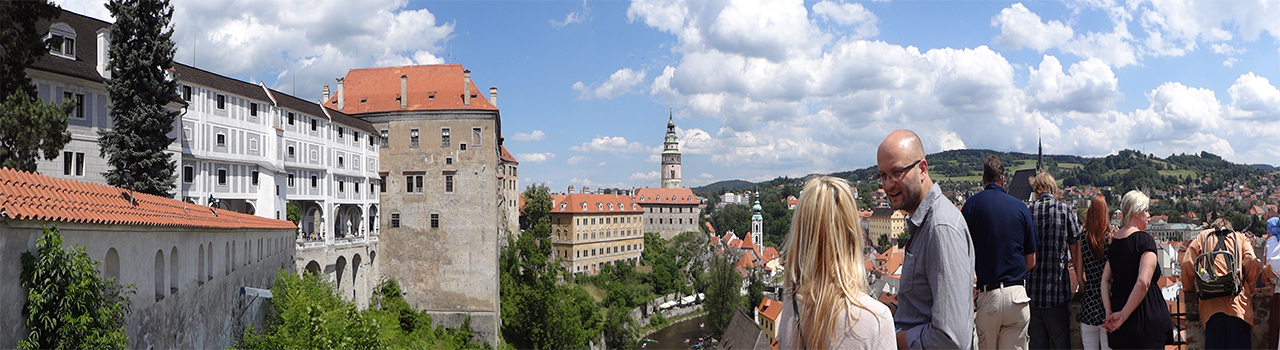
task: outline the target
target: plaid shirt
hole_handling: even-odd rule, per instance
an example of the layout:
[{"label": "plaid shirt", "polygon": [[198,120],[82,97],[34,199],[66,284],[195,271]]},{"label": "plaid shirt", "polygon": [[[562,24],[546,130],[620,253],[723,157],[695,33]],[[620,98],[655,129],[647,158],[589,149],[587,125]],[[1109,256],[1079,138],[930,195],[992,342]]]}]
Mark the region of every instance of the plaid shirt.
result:
[{"label": "plaid shirt", "polygon": [[1046,308],[1057,307],[1068,301],[1071,295],[1068,267],[1070,263],[1068,245],[1077,244],[1083,229],[1070,205],[1056,200],[1052,194],[1041,194],[1038,200],[1031,205],[1030,210],[1039,237],[1036,252],[1036,265],[1028,274],[1027,291],[1032,300],[1030,306],[1034,308]]}]

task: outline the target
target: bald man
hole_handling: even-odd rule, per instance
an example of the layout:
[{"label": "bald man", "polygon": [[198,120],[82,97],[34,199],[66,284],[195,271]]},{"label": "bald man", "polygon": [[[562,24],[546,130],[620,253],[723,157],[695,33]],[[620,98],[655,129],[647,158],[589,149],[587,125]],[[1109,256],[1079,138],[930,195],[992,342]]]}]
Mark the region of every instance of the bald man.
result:
[{"label": "bald man", "polygon": [[968,226],[961,213],[931,181],[921,142],[914,132],[907,130],[895,130],[883,140],[877,151],[878,177],[892,207],[909,213],[908,226],[909,239],[901,271],[898,299],[899,304],[895,317],[899,349],[969,349],[973,346],[974,318],[973,306],[974,252]]}]

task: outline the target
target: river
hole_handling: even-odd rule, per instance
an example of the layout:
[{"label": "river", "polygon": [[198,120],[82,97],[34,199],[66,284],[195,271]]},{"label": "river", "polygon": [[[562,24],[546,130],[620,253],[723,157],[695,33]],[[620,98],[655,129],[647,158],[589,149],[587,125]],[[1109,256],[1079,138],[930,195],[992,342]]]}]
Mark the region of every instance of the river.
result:
[{"label": "river", "polygon": [[[636,347],[639,349],[649,350],[654,349],[691,349],[699,337],[704,337],[708,336],[710,332],[709,328],[700,328],[699,325],[704,324],[709,320],[705,314],[700,316],[695,317],[667,326],[648,336],[648,338],[658,341],[655,343],[648,343],[647,346],[642,339],[641,345],[646,345],[644,348]],[[689,344],[684,343],[685,339],[689,339]]]}]

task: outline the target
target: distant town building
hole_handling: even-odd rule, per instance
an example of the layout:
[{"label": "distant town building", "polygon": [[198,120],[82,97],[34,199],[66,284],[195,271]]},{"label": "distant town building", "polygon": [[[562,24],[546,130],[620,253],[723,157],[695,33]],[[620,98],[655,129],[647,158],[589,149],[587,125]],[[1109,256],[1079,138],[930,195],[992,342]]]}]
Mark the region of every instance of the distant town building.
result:
[{"label": "distant town building", "polygon": [[604,264],[637,264],[644,249],[644,236],[642,220],[644,210],[627,196],[612,194],[570,193],[552,196],[551,216],[553,252],[566,270],[575,274],[596,275]]},{"label": "distant town building", "polygon": [[888,236],[891,242],[899,237],[898,236],[906,231],[905,219],[905,215],[902,211],[884,207],[873,209],[868,222],[869,230],[867,236],[877,243],[881,236]]},{"label": "distant town building", "polygon": [[757,323],[771,344],[777,342],[777,321],[783,307],[781,303],[771,299],[766,296],[756,308],[755,313]]},{"label": "distant town building", "polygon": [[669,114],[669,120],[664,140],[664,146],[661,158],[662,173],[661,174],[662,181],[661,188],[682,188],[681,177],[681,154],[679,150],[678,139],[675,130],[675,126],[672,118]]},{"label": "distant town building", "polygon": [[[474,331],[490,344],[497,344],[500,312],[497,260],[500,238],[516,228],[511,225],[511,212],[518,211],[516,192],[509,189],[517,171],[514,159],[503,159],[500,110],[483,95],[471,79],[471,72],[457,64],[410,66],[353,69],[337,81],[336,93],[325,100],[325,107],[369,121],[385,141],[379,150],[382,161],[378,171],[384,186],[379,189],[383,210],[381,239],[386,243],[382,258],[382,270],[385,275],[396,278],[407,292],[406,299],[415,308],[428,310],[437,322],[457,327],[469,316]],[[496,90],[490,89],[490,98],[496,99]]]},{"label": "distant town building", "polygon": [[643,209],[643,233],[657,233],[664,239],[671,239],[684,232],[699,232],[698,221],[700,199],[688,188],[641,188],[635,190],[629,198]]}]

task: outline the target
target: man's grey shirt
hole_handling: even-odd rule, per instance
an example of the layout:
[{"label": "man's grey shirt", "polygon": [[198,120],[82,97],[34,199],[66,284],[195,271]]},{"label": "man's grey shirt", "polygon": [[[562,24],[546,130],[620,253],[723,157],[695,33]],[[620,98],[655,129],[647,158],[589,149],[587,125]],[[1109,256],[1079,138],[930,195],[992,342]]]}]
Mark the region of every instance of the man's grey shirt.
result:
[{"label": "man's grey shirt", "polygon": [[973,247],[968,227],[960,211],[943,195],[937,185],[932,185],[915,213],[908,220],[909,239],[900,276],[899,305],[895,318],[896,328],[907,330],[906,337],[909,349],[971,349],[974,326],[973,300],[974,260]]}]

